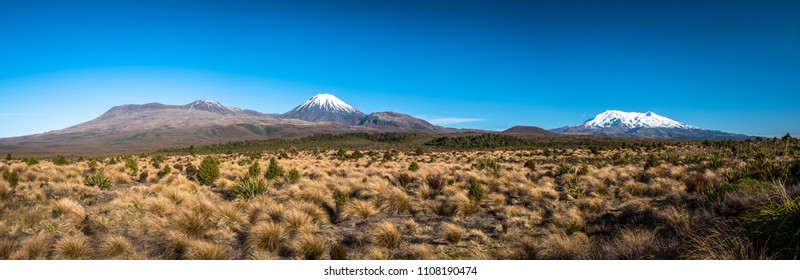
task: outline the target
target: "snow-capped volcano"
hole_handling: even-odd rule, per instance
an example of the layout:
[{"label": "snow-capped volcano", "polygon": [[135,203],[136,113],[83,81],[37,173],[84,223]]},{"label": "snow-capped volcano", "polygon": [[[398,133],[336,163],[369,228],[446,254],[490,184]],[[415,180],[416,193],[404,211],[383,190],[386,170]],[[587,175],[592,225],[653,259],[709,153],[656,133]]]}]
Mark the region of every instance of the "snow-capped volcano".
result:
[{"label": "snow-capped volcano", "polygon": [[698,139],[721,140],[727,139],[742,140],[752,137],[746,135],[726,133],[719,131],[703,129],[676,121],[652,112],[641,113],[639,112],[626,112],[615,110],[607,110],[579,125],[571,126],[567,126],[550,130],[550,131],[563,134],[570,134],[623,137],[644,138]]},{"label": "snow-capped volcano", "polygon": [[298,119],[315,122],[333,122],[351,125],[357,125],[366,115],[333,95],[325,93],[321,93],[314,96],[292,110],[282,115],[282,117],[287,118]]},{"label": "snow-capped volcano", "polygon": [[641,113],[637,112],[626,112],[615,110],[606,110],[593,118],[583,123],[583,126],[588,127],[595,127],[599,128],[617,126],[621,126],[629,128],[639,128],[643,127],[650,128],[684,128],[686,129],[697,128],[692,126],[684,124],[662,116],[652,112]]}]

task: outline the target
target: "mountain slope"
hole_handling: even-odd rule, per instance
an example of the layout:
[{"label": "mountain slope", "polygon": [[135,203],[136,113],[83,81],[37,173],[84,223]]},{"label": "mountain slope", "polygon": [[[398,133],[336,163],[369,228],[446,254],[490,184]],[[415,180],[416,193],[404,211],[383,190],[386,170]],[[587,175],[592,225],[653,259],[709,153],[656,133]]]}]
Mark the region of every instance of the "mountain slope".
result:
[{"label": "mountain slope", "polygon": [[539,127],[533,126],[515,126],[499,133],[504,134],[513,135],[532,136],[554,136],[559,134],[548,131]]},{"label": "mountain slope", "polygon": [[664,117],[652,112],[643,113],[633,112],[626,112],[614,110],[607,110],[579,125],[563,127],[549,130],[556,133],[569,134],[624,137],[639,138],[696,139],[719,140],[743,140],[753,137],[740,134],[735,134],[712,130],[707,130],[689,125]]},{"label": "mountain slope", "polygon": [[449,132],[454,130],[433,125],[426,121],[421,119],[415,118],[409,115],[392,112],[375,112],[368,115],[358,122],[358,126],[368,127],[390,131],[411,131],[435,133],[440,132]]},{"label": "mountain slope", "polygon": [[366,115],[331,94],[317,94],[302,104],[279,116],[282,118],[303,120],[313,122],[331,122],[349,125],[357,125]]}]

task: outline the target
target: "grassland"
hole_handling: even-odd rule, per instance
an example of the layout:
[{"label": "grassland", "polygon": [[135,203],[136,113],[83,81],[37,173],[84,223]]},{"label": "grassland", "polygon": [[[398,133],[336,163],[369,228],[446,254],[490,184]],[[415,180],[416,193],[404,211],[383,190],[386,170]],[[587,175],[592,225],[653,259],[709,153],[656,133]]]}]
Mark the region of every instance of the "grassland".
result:
[{"label": "grassland", "polygon": [[474,136],[450,139],[411,135],[394,138],[383,136],[320,136],[302,141],[246,142],[212,146],[170,149],[147,155],[79,159],[73,156],[34,160],[10,157],[0,163],[0,259],[796,259],[800,254],[800,141],[792,138],[737,142],[589,140],[576,137],[542,141]]}]

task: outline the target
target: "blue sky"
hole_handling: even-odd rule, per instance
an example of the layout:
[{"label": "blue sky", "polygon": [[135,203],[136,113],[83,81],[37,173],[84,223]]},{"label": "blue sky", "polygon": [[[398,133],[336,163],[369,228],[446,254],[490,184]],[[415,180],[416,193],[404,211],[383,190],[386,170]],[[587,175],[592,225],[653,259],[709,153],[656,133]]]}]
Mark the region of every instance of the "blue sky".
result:
[{"label": "blue sky", "polygon": [[364,112],[391,111],[406,113],[450,126],[500,130],[519,124],[553,128],[581,123],[606,109],[650,111],[702,128],[765,136],[800,135],[800,1],[616,1],[532,1],[210,1],[0,1],[0,137],[17,136],[59,129],[95,118],[114,105],[154,102],[183,105],[197,99],[214,99],[228,105],[271,113],[284,113],[317,93],[329,92]]}]

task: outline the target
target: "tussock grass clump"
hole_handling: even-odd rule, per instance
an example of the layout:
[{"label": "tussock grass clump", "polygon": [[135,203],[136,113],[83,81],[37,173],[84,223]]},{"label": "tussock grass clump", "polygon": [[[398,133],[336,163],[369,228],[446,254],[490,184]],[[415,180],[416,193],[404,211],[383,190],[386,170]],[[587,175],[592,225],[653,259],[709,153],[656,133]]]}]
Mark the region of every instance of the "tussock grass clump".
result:
[{"label": "tussock grass clump", "polygon": [[231,250],[227,246],[206,241],[197,240],[190,243],[186,251],[186,258],[192,260],[228,260],[233,259],[233,254]]},{"label": "tussock grass clump", "polygon": [[406,253],[406,258],[413,260],[434,260],[438,258],[432,246],[427,244],[413,244],[408,247]]},{"label": "tussock grass clump", "polygon": [[71,199],[67,198],[62,198],[52,203],[52,215],[54,218],[65,217],[72,222],[77,224],[84,220],[86,216],[85,210],[83,206],[79,203]]},{"label": "tussock grass clump", "polygon": [[[752,208],[748,210],[740,216],[740,220],[750,236],[757,246],[762,246],[777,254],[782,258],[790,259],[800,256],[800,222],[800,197],[794,199],[784,192],[780,194],[780,197],[772,199],[768,202]],[[783,186],[776,187],[783,189]]]},{"label": "tussock grass clump", "polygon": [[329,249],[329,256],[331,260],[344,260],[348,259],[349,250],[348,249],[346,245],[340,244],[336,243],[338,244],[333,244]]},{"label": "tussock grass clump", "polygon": [[1,238],[3,239],[0,239],[0,260],[8,260],[11,256],[16,247],[17,243],[15,240],[5,238]]},{"label": "tussock grass clump", "polygon": [[305,212],[295,209],[291,209],[286,212],[283,218],[283,220],[288,230],[294,233],[307,231],[312,227],[313,219],[310,215]]},{"label": "tussock grass clump", "polygon": [[127,238],[123,236],[117,235],[110,235],[105,238],[102,242],[99,247],[99,252],[102,256],[102,257],[107,259],[124,258],[127,253],[131,250],[132,246],[131,242]]},{"label": "tussock grass clump", "polygon": [[251,228],[248,235],[248,243],[250,247],[273,252],[277,251],[286,240],[288,235],[287,231],[281,225],[270,222],[260,222]]},{"label": "tussock grass clump", "polygon": [[398,189],[392,188],[394,189],[389,190],[382,199],[382,209],[387,213],[391,213],[396,215],[400,215],[407,214],[411,212],[413,207],[411,198],[403,191]]},{"label": "tussock grass clump", "polygon": [[12,254],[10,258],[18,260],[38,260],[47,259],[51,249],[52,245],[52,241],[50,237],[44,234],[41,233],[29,236],[22,241],[17,251]]},{"label": "tussock grass clump", "polygon": [[386,248],[395,248],[399,246],[401,239],[400,233],[395,225],[389,222],[382,222],[376,229],[374,235],[375,240],[377,244]]},{"label": "tussock grass clump", "polygon": [[464,229],[456,225],[449,223],[444,223],[441,227],[441,231],[447,241],[454,244],[459,243],[462,239],[465,234]]},{"label": "tussock grass clump", "polygon": [[590,246],[590,241],[589,237],[582,233],[578,232],[570,235],[559,233],[549,235],[538,245],[537,256],[540,259],[564,260],[585,259],[589,256]]},{"label": "tussock grass clump", "polygon": [[55,244],[55,258],[59,259],[70,260],[76,260],[89,259],[93,256],[90,255],[92,250],[88,242],[87,238],[83,235],[69,235],[58,240]]},{"label": "tussock grass clump", "polygon": [[298,256],[299,257],[306,260],[317,260],[321,258],[325,251],[326,247],[326,241],[324,238],[317,235],[308,233],[305,233],[300,235],[297,239],[295,246],[295,250]]},{"label": "tussock grass clump", "polygon": [[378,211],[375,205],[372,201],[366,200],[352,200],[349,205],[345,209],[344,213],[350,216],[355,216],[364,219],[366,219],[378,213]]},{"label": "tussock grass clump", "polygon": [[269,192],[269,187],[265,181],[259,178],[247,176],[247,177],[239,179],[235,188],[234,189],[234,193],[236,198],[244,200],[249,200],[259,195],[265,194]]}]

